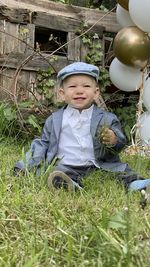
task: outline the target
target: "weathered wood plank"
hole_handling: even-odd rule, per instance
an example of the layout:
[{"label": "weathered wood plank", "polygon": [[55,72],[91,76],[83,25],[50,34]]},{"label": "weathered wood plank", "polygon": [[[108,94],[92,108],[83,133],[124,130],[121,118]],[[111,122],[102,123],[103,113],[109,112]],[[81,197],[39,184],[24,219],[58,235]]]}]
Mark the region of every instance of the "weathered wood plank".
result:
[{"label": "weathered wood plank", "polygon": [[[20,0],[22,1],[14,0],[3,0],[3,4],[4,4],[9,7],[16,8],[27,8],[31,10],[32,11],[43,11],[50,12],[50,14],[53,10],[53,13],[60,13],[64,12],[68,17],[67,13],[68,15],[71,11],[71,13],[75,13],[77,14],[81,11],[82,7],[77,6],[73,5],[69,5],[52,1],[46,0]],[[83,9],[87,9],[89,8],[85,8]]]},{"label": "weathered wood plank", "polygon": [[[22,9],[10,9],[3,6],[1,6],[0,9],[0,20],[5,19],[5,20],[13,23],[24,24],[30,23],[35,24],[35,26],[53,29],[58,30],[67,31],[65,32],[71,31],[75,31],[80,28],[81,28],[81,24],[84,24],[84,16],[81,15],[83,14],[78,14],[70,13],[70,14],[69,18],[66,14],[62,13],[58,15],[58,14],[51,13],[47,12],[42,12],[36,11],[38,12],[32,12],[28,10]],[[96,24],[90,31],[91,32],[103,32],[105,29],[105,25]],[[91,23],[90,21],[86,23],[89,27],[93,25]]]},{"label": "weathered wood plank", "polygon": [[6,100],[13,100],[13,96],[11,90],[10,91],[10,86],[13,80],[14,74],[14,70],[11,70],[5,69],[1,72],[0,73],[0,99],[3,100],[3,99]]},{"label": "weathered wood plank", "polygon": [[81,51],[81,42],[80,38],[76,38],[78,39],[75,39],[75,61],[80,61],[81,57],[81,53],[80,55]]},{"label": "weathered wood plank", "polygon": [[4,19],[14,23],[29,23],[30,21],[30,15],[31,11],[26,9],[13,9],[6,7],[8,6],[1,5],[0,8],[0,19],[2,20]]},{"label": "weathered wood plank", "polygon": [[0,22],[0,54],[8,54],[12,52],[30,53],[33,51],[34,47],[35,29],[35,25],[31,24],[23,25],[21,24],[11,23],[8,21],[3,20],[1,21]]},{"label": "weathered wood plank", "polygon": [[75,59],[75,38],[76,36],[74,32],[68,32],[67,41],[69,42],[68,45],[68,51],[67,56],[69,60],[74,61]]},{"label": "weathered wood plank", "polygon": [[[32,23],[34,23],[36,27],[44,27],[52,29],[59,30],[67,32],[75,32],[83,27],[84,22],[84,18],[81,16],[80,18],[76,17],[76,19],[72,18],[69,18],[63,14],[61,16],[57,16],[52,14],[41,12],[33,12],[32,17]],[[89,32],[94,32],[99,33],[99,34],[105,30],[105,26],[103,25],[98,24],[93,27],[92,28]],[[86,30],[89,27],[93,25],[89,22],[87,22]]]},{"label": "weathered wood plank", "polygon": [[19,29],[18,36],[19,34],[18,38],[19,36],[18,45],[18,52],[28,54],[33,52],[34,48],[35,31],[35,25],[33,24],[28,24],[26,25],[19,25]]},{"label": "weathered wood plank", "polygon": [[18,31],[19,25],[15,23],[5,22],[4,28],[4,32],[9,34],[3,34],[4,36],[4,45],[3,52],[4,54],[8,54],[12,52],[17,52],[18,48]]},{"label": "weathered wood plank", "polygon": [[91,26],[95,24],[95,23],[97,24],[93,27],[96,28],[98,28],[103,26],[104,27],[106,32],[118,32],[119,28],[120,30],[120,25],[118,23],[116,19],[116,13],[114,12],[112,12],[108,14],[105,13],[107,12],[101,11],[100,11],[88,9],[84,10],[86,9],[82,8],[81,11],[80,15],[84,17],[84,21],[86,21],[88,22],[88,26]]},{"label": "weathered wood plank", "polygon": [[0,7],[0,18],[8,20],[12,22],[21,23],[35,23],[40,26],[49,27],[47,22],[50,22],[54,27],[58,29],[54,20],[57,20],[59,25],[60,25],[64,19],[64,27],[65,27],[64,31],[66,31],[66,24],[68,23],[69,31],[75,30],[75,27],[78,27],[80,23],[86,23],[89,27],[95,24],[92,30],[94,32],[101,31],[105,30],[109,32],[117,32],[120,28],[116,20],[116,14],[113,12],[106,15],[106,12],[101,11],[93,9],[84,8],[79,7],[60,4],[49,1],[49,3],[46,3],[47,9],[43,10],[44,12],[37,10],[35,5],[32,9],[10,8],[3,6]]},{"label": "weathered wood plank", "polygon": [[[0,90],[0,100],[4,100],[13,101],[14,99],[14,85],[13,81],[15,76],[15,69],[5,69],[1,75],[0,73],[0,79],[1,83]],[[30,81],[30,72],[25,71],[21,71],[21,72],[17,81],[17,90],[18,100],[22,100],[27,98],[29,97],[29,93],[28,89],[30,85],[29,83]]]},{"label": "weathered wood plank", "polygon": [[89,51],[88,47],[83,44],[83,41],[81,41],[80,54],[80,60],[82,61],[86,61],[86,57]]},{"label": "weathered wood plank", "polygon": [[69,31],[73,31],[79,27],[81,22],[76,20],[77,19],[68,18],[64,16],[65,17],[60,16],[50,15],[43,12],[33,12],[32,17],[32,23],[35,24],[36,27],[40,27],[52,29],[68,32]]},{"label": "weathered wood plank", "polygon": [[[17,92],[18,100],[23,100],[29,98],[29,91],[31,86],[30,81],[30,72],[28,71],[21,71],[19,77],[17,81]],[[10,85],[10,90],[13,92],[14,89],[11,83]]]},{"label": "weathered wood plank", "polygon": [[[52,63],[48,63],[48,56],[46,55],[47,60],[40,56],[36,56],[31,59],[27,64],[22,67],[23,70],[30,71],[39,71],[39,69],[44,70],[45,70],[51,66],[53,66],[57,73],[61,68],[62,68],[71,62],[65,57],[58,56],[58,59]],[[21,64],[27,57],[27,56],[23,54],[16,53],[14,54],[9,56],[9,59],[6,55],[2,55],[0,58],[0,69],[3,68],[15,69],[19,67]]]},{"label": "weathered wood plank", "polygon": [[5,22],[3,19],[1,22],[0,20],[0,54],[3,54],[4,53],[5,39],[5,34],[2,32],[4,32]]}]

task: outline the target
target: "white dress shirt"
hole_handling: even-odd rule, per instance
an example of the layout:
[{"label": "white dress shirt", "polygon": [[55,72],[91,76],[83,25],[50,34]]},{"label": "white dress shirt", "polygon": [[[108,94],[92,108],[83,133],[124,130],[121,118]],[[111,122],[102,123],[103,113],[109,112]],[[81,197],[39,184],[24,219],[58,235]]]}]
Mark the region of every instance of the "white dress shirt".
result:
[{"label": "white dress shirt", "polygon": [[58,155],[57,155],[60,160],[60,163],[65,165],[78,166],[89,166],[94,164],[95,162],[94,152],[93,145],[92,137],[90,132],[90,128],[91,120],[93,109],[93,104],[90,108],[83,110],[80,114],[79,110],[73,108],[68,105],[66,109],[64,110],[62,124],[58,149]]}]

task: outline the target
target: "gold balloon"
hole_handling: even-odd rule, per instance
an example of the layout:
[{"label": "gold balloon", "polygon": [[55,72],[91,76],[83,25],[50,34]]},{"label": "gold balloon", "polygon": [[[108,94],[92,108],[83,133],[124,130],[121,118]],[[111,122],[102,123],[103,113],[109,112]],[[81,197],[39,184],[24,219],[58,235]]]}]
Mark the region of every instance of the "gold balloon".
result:
[{"label": "gold balloon", "polygon": [[126,27],[120,30],[116,36],[114,40],[114,51],[115,55],[118,59],[118,60],[124,64],[134,67],[138,67],[143,68],[147,65],[149,57],[150,57],[150,40],[147,34],[135,26],[129,26],[131,27]]},{"label": "gold balloon", "polygon": [[129,0],[117,0],[117,1],[121,6],[127,10],[128,10],[128,8]]}]

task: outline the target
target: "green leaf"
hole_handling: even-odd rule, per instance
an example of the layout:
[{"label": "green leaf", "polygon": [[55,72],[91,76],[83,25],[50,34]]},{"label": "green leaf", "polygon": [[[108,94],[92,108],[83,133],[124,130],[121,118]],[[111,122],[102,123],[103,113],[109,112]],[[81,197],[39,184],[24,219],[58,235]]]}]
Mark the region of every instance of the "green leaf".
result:
[{"label": "green leaf", "polygon": [[28,118],[28,120],[27,120],[29,124],[33,126],[33,127],[38,129],[39,132],[41,132],[41,128],[40,125],[39,125],[37,120],[35,116],[34,115],[30,115]]},{"label": "green leaf", "polygon": [[25,102],[21,102],[17,105],[21,108],[27,108],[31,106],[32,104],[32,102],[30,101],[23,101]]},{"label": "green leaf", "polygon": [[46,84],[47,87],[53,87],[55,83],[53,79],[52,81],[51,79],[47,81]]},{"label": "green leaf", "polygon": [[121,212],[119,212],[117,213],[111,217],[110,218],[110,222],[109,220],[108,227],[110,228],[117,229],[121,228],[122,229],[126,229],[127,227],[127,223],[124,217],[124,214]]},{"label": "green leaf", "polygon": [[9,121],[15,120],[17,118],[16,111],[11,108],[12,107],[8,107],[4,109],[4,117]]}]

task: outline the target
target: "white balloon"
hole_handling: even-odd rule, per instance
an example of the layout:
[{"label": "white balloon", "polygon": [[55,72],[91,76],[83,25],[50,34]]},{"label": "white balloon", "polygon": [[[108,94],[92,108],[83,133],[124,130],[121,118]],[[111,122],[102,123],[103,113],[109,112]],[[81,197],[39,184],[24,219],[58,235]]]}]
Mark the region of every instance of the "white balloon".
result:
[{"label": "white balloon", "polygon": [[131,26],[135,26],[134,22],[132,20],[128,11],[118,4],[117,6],[116,13],[116,17],[119,24],[122,28],[125,27]]},{"label": "white balloon", "polygon": [[139,121],[139,134],[141,139],[144,143],[145,144],[150,144],[150,112],[148,111],[146,112],[144,112],[141,117]]},{"label": "white balloon", "polygon": [[129,3],[129,13],[133,21],[137,26],[138,27],[145,32],[150,32],[150,0],[130,0]]},{"label": "white balloon", "polygon": [[139,69],[132,67],[126,65],[121,63],[117,58],[114,58],[110,65],[109,72],[110,78],[112,82],[118,89],[128,92],[135,91],[139,89],[142,83],[142,73]]},{"label": "white balloon", "polygon": [[143,98],[143,103],[145,107],[146,107],[149,112],[150,110],[150,78],[148,78],[145,83],[144,87]]}]

